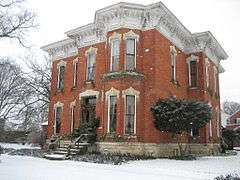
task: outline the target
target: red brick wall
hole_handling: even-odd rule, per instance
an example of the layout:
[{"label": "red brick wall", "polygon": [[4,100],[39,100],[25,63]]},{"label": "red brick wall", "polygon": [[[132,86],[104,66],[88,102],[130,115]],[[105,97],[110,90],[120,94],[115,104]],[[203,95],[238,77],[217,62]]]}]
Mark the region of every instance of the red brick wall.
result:
[{"label": "red brick wall", "polygon": [[[117,103],[117,133],[123,136],[124,130],[124,100],[121,93],[125,89],[132,87],[140,92],[140,96],[137,102],[137,141],[162,143],[171,142],[170,134],[162,133],[155,129],[150,108],[160,96],[162,98],[174,95],[179,98],[185,98],[202,100],[211,102],[214,109],[219,106],[219,98],[216,98],[214,94],[210,94],[205,87],[205,78],[204,63],[205,55],[201,53],[194,54],[199,57],[199,62],[198,66],[199,72],[199,89],[190,90],[188,86],[188,67],[185,59],[190,55],[184,54],[181,50],[177,48],[177,77],[178,85],[171,82],[170,46],[173,44],[155,29],[146,31],[132,30],[140,36],[137,45],[137,63],[136,71],[141,72],[145,76],[143,79],[128,77],[109,80],[103,80],[102,78],[105,73],[109,72],[110,62],[110,45],[106,42],[92,45],[97,48],[95,80],[94,84],[88,84],[85,82],[86,76],[86,61],[85,52],[89,47],[80,48],[78,52],[79,63],[78,64],[78,79],[76,89],[72,89],[73,83],[73,66],[72,61],[77,57],[70,57],[63,60],[67,62],[65,73],[65,80],[64,78],[65,87],[63,92],[57,92],[56,88],[57,80],[57,64],[59,60],[53,62],[51,90],[51,101],[49,107],[49,121],[48,136],[52,136],[53,130],[54,114],[53,105],[59,101],[64,103],[62,118],[62,125],[61,134],[69,134],[70,130],[70,109],[69,104],[76,99],[76,119],[79,126],[80,114],[80,107],[79,94],[87,89],[91,89],[99,91],[101,95],[97,101],[96,113],[101,119],[100,127],[98,131],[99,135],[104,135],[107,131],[107,100],[105,100],[105,92],[109,90],[113,87],[121,92]],[[217,128],[216,117],[213,117],[212,123],[213,127],[213,138],[209,139],[209,125],[201,129],[201,142],[209,142],[209,140],[217,141]],[[122,38],[120,46],[120,62],[119,66],[120,70],[124,70],[125,41]],[[210,60],[210,65],[209,69],[210,85],[209,89],[213,89],[214,85],[213,78],[213,64]],[[114,31],[122,34],[128,32],[130,29],[119,29]],[[108,34],[108,37],[112,35],[113,31]]]}]

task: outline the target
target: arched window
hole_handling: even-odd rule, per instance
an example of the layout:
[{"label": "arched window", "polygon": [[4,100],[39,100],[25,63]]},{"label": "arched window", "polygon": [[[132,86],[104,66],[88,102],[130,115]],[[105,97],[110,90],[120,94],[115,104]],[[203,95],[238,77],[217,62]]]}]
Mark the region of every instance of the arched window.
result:
[{"label": "arched window", "polygon": [[61,61],[57,64],[58,72],[58,76],[57,85],[57,89],[61,90],[64,89],[64,79],[65,69],[66,63],[65,61]]},{"label": "arched window", "polygon": [[177,52],[174,46],[170,46],[170,51],[171,65],[171,75],[172,81],[176,82],[177,81],[176,66],[176,60]]}]

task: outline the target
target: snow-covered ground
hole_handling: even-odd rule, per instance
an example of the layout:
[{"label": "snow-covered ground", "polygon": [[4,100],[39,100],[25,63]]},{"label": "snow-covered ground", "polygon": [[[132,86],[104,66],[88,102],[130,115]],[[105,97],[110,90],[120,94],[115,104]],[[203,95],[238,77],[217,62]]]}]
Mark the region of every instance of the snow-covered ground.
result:
[{"label": "snow-covered ground", "polygon": [[55,180],[78,180],[76,179],[91,180],[95,179],[102,180],[142,180],[193,180],[212,179],[217,176],[223,174],[236,172],[240,172],[240,153],[238,156],[220,157],[206,157],[193,161],[179,161],[166,159],[148,160],[131,162],[121,165],[111,165],[69,161],[54,161],[38,158],[22,156],[11,156],[4,154],[0,156],[1,161],[0,166],[0,179],[3,180]]},{"label": "snow-covered ground", "polygon": [[32,144],[25,144],[25,145],[14,143],[0,143],[0,146],[4,148],[20,149],[40,149],[40,147],[33,146]]}]

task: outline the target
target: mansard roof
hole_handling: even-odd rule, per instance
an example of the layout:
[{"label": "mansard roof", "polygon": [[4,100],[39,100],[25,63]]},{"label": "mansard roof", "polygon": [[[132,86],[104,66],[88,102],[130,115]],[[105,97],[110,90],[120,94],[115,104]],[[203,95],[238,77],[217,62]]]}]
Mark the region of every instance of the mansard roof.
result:
[{"label": "mansard roof", "polygon": [[137,4],[121,2],[116,4],[100,9],[95,12],[94,22],[68,31],[65,34],[69,39],[51,44],[43,47],[42,49],[49,52],[53,57],[58,58],[57,53],[59,49],[61,50],[63,46],[68,45],[71,39],[77,44],[75,44],[78,48],[90,45],[97,43],[106,41],[107,32],[111,31],[115,29],[123,28],[138,29],[142,30],[155,29],[157,30],[167,38],[175,45],[180,49],[187,54],[198,52],[204,52],[212,61],[218,65],[220,61],[228,58],[228,56],[224,50],[215,38],[210,31],[203,32],[199,33],[191,33],[175,16],[162,2],[146,5]]}]

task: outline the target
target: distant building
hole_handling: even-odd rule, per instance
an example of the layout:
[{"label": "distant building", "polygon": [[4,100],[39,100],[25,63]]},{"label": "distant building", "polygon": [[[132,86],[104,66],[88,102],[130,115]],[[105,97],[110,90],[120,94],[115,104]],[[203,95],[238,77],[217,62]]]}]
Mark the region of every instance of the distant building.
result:
[{"label": "distant building", "polygon": [[228,57],[226,53],[211,32],[192,33],[160,2],[154,4],[146,5],[127,3],[118,3],[96,11],[94,22],[66,32],[67,39],[47,45],[41,48],[49,53],[53,60],[51,88],[51,98],[49,106],[48,131],[48,138],[55,134],[62,135],[68,135],[83,122],[89,122],[96,116],[101,118],[98,136],[101,140],[98,144],[99,149],[117,152],[134,153],[148,153],[170,155],[177,147],[170,134],[158,131],[154,126],[153,119],[150,108],[158,99],[173,96],[180,98],[200,100],[209,102],[213,110],[212,120],[204,127],[200,129],[197,144],[192,144],[194,152],[210,152],[217,151],[219,146],[221,120],[220,111],[219,82],[219,74],[224,71],[219,62]]},{"label": "distant building", "polygon": [[221,123],[224,128],[226,127],[228,118],[231,116],[227,114],[221,110]]},{"label": "distant building", "polygon": [[240,128],[240,111],[237,112],[232,115],[227,119],[227,123],[226,128],[232,129],[236,129]]}]

